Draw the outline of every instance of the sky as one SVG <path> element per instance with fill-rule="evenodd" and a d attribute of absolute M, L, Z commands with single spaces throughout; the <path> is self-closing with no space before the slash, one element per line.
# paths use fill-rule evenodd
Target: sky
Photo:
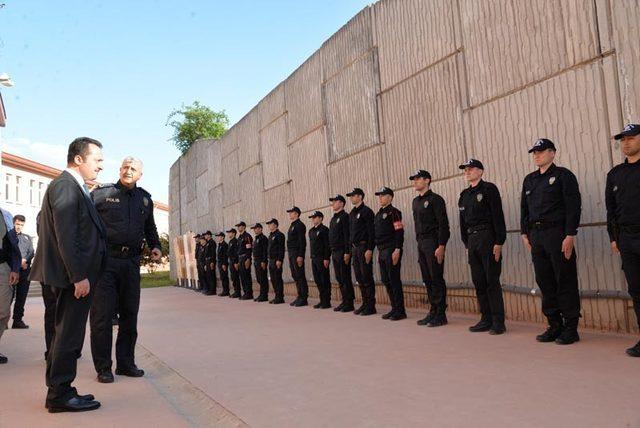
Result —
<path fill-rule="evenodd" d="M 180 154 L 170 143 L 171 128 L 165 126 L 167 117 L 172 110 L 197 100 L 216 110 L 226 110 L 232 125 L 316 50 L 329 37 L 371 1 L 357 0 L 189 1 L 117 0 L 111 1 L 41 0 L 0 0 L 0 73 L 8 73 L 16 85 L 12 88 L 0 88 L 7 113 L 7 127 L 2 130 L 1 149 L 60 169 L 64 168 L 68 144 L 79 135 L 99 139 L 104 145 L 104 170 L 97 179 L 101 182 L 116 182 L 120 160 L 129 155 L 140 158 L 145 164 L 144 174 L 139 184 L 150 192 L 156 201 L 167 202 L 169 168 Z"/>

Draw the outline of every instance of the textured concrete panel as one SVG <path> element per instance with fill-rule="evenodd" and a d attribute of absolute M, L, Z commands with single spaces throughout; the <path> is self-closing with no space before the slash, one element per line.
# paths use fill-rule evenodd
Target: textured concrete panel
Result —
<path fill-rule="evenodd" d="M 289 133 L 288 138 L 289 142 L 295 141 L 323 123 L 321 96 L 321 88 L 322 80 L 320 55 L 317 53 L 313 55 L 294 72 L 285 82 L 285 102 L 288 115 Z"/>
<path fill-rule="evenodd" d="M 196 172 L 196 176 L 199 177 L 209 169 L 208 159 L 209 148 L 215 140 L 213 139 L 202 139 L 195 142 L 194 144 L 196 151 L 195 156 Z"/>
<path fill-rule="evenodd" d="M 385 184 L 383 179 L 382 170 L 382 151 L 381 147 L 377 146 L 329 165 L 329 173 L 331 194 L 340 194 L 344 195 L 355 187 L 359 187 L 363 189 L 365 193 L 365 203 L 370 206 L 375 206 L 376 199 L 374 195 L 375 191 Z M 347 199 L 347 208 L 350 209 L 350 203 Z"/>
<path fill-rule="evenodd" d="M 221 143 L 218 139 L 209 145 L 207 155 L 208 168 L 207 169 L 208 174 L 207 180 L 209 183 L 209 187 L 212 188 L 216 187 L 222 184 L 222 166 Z"/>
<path fill-rule="evenodd" d="M 212 231 L 220 232 L 224 227 L 223 193 L 223 189 L 221 185 L 209 191 L 209 214 L 211 219 L 211 223 Z"/>
<path fill-rule="evenodd" d="M 261 221 L 264 217 L 264 193 L 262 164 L 258 164 L 244 171 L 240 175 L 240 189 L 243 200 L 240 213 L 243 219 L 247 224 Z"/>
<path fill-rule="evenodd" d="M 267 189 L 278 185 L 289 180 L 289 176 L 287 150 L 287 116 L 282 116 L 278 119 L 260 131 L 260 138 L 262 149 L 262 155 L 264 179 L 264 188 Z"/>
<path fill-rule="evenodd" d="M 186 168 L 186 181 L 180 184 L 187 189 L 187 201 L 191 202 L 195 200 L 197 195 L 196 192 L 197 163 L 198 148 L 197 147 L 190 148 L 185 157 L 185 162 L 182 167 Z"/>
<path fill-rule="evenodd" d="M 223 202 L 225 207 L 237 202 L 240 200 L 239 181 L 238 158 L 238 151 L 234 151 L 228 156 L 223 158 L 222 162 L 223 180 Z"/>
<path fill-rule="evenodd" d="M 378 47 L 381 88 L 385 90 L 400 81 L 409 77 L 455 51 L 456 47 L 453 24 L 457 9 L 456 2 L 448 0 L 396 0 L 377 2 L 373 8 L 373 16 L 375 32 L 375 43 Z"/>
<path fill-rule="evenodd" d="M 264 192 L 264 216 L 263 220 L 266 221 L 272 218 L 276 218 L 279 222 L 281 230 L 286 231 L 290 222 L 286 210 L 293 205 L 291 189 L 291 185 L 288 183 L 276 186 Z"/>
<path fill-rule="evenodd" d="M 234 228 L 237 223 L 242 220 L 241 209 L 242 202 L 237 202 L 231 205 L 223 207 L 224 229 L 229 230 L 230 228 Z"/>
<path fill-rule="evenodd" d="M 272 122 L 286 111 L 285 106 L 284 87 L 284 83 L 281 83 L 264 98 L 260 102 L 256 107 L 259 115 L 259 129 L 261 130 Z"/>
<path fill-rule="evenodd" d="M 206 179 L 207 177 L 206 170 L 201 176 L 197 177 L 195 185 L 196 189 L 196 206 L 197 211 L 196 215 L 199 217 L 209 215 L 209 200 L 208 196 L 210 188 L 209 184 Z"/>
<path fill-rule="evenodd" d="M 315 209 L 327 205 L 329 194 L 327 167 L 327 146 L 323 128 L 317 129 L 289 147 L 289 166 L 292 182 L 294 204 L 304 211 Z"/>
<path fill-rule="evenodd" d="M 462 159 L 466 157 L 461 126 L 462 112 L 459 102 L 455 59 L 451 58 L 430 68 L 383 94 L 381 98 L 382 106 L 382 114 L 385 132 L 385 148 L 390 184 L 394 187 L 403 187 L 409 184 L 408 178 L 415 169 L 426 169 L 430 171 L 434 179 L 451 176 L 458 173 L 457 167 Z"/>
<path fill-rule="evenodd" d="M 619 89 L 621 98 L 623 118 L 625 122 L 639 123 L 640 119 L 640 52 L 638 48 L 638 42 L 640 38 L 640 0 L 611 0 L 612 19 L 613 23 L 612 27 L 614 44 L 616 51 L 619 81 Z"/>
<path fill-rule="evenodd" d="M 379 91 L 379 86 L 375 70 L 375 53 L 371 53 L 362 58 L 329 81 L 323 87 L 323 99 L 331 161 L 338 159 L 379 142 L 377 104 L 376 96 Z"/>
<path fill-rule="evenodd" d="M 258 114 L 257 109 L 254 109 L 243 117 L 236 125 L 236 136 L 240 155 L 238 160 L 239 164 L 239 169 L 241 172 L 254 165 L 260 161 L 260 144 L 258 128 Z"/>
<path fill-rule="evenodd" d="M 220 140 L 222 157 L 228 156 L 232 151 L 236 150 L 238 146 L 237 143 L 236 130 L 235 125 L 230 128 Z"/>
<path fill-rule="evenodd" d="M 558 149 L 556 160 L 558 165 L 568 167 L 576 174 L 581 188 L 583 206 L 582 223 L 592 223 L 606 220 L 603 191 L 607 172 L 611 167 L 608 130 L 606 126 L 602 84 L 599 63 L 595 63 L 562 74 L 535 86 L 470 111 L 473 137 L 468 155 L 482 160 L 485 165 L 487 179 L 496 183 L 502 192 L 508 229 L 519 228 L 521 186 L 524 176 L 535 169 L 527 151 L 538 137 L 548 137 L 555 142 Z"/>

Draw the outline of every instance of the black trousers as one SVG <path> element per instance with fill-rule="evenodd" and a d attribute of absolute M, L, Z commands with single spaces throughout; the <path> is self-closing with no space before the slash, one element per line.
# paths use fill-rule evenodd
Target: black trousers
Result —
<path fill-rule="evenodd" d="M 331 292 L 330 273 L 329 267 L 324 267 L 324 260 L 321 258 L 312 258 L 312 269 L 313 277 L 319 292 L 320 303 L 324 305 L 330 305 L 331 296 Z"/>
<path fill-rule="evenodd" d="M 19 279 L 18 283 L 14 286 L 14 293 L 15 301 L 13 311 L 13 320 L 16 321 L 22 320 L 24 313 L 24 308 L 30 285 L 30 282 L 28 278 L 30 272 L 30 268 L 24 270 L 20 269 Z"/>
<path fill-rule="evenodd" d="M 240 295 L 241 293 L 241 285 L 240 281 L 239 270 L 235 268 L 234 264 L 232 262 L 229 266 L 230 276 L 231 276 L 231 280 L 235 295 Z"/>
<path fill-rule="evenodd" d="M 274 290 L 275 296 L 275 300 L 284 300 L 284 293 L 283 274 L 282 263 L 279 268 L 276 265 L 276 260 L 271 259 L 273 260 L 269 260 L 269 264 L 268 268 L 272 286 Z"/>
<path fill-rule="evenodd" d="M 561 316 L 567 319 L 580 318 L 580 300 L 578 288 L 577 267 L 577 258 L 575 248 L 570 259 L 566 259 L 561 251 L 562 243 L 565 236 L 562 226 L 545 229 L 532 229 L 528 235 L 532 248 L 532 259 L 534 267 L 536 281 L 542 293 L 542 312 L 547 318 Z"/>
<path fill-rule="evenodd" d="M 379 250 L 378 262 L 380 267 L 381 279 L 384 284 L 390 300 L 393 313 L 400 315 L 406 315 L 403 290 L 401 278 L 401 267 L 402 251 L 400 252 L 400 256 L 397 263 L 394 266 L 392 259 L 392 254 L 395 248 L 388 248 Z"/>
<path fill-rule="evenodd" d="M 269 287 L 268 274 L 268 267 L 266 262 L 264 262 L 264 267 L 262 267 L 262 263 L 254 260 L 254 266 L 256 278 L 256 281 L 259 285 L 259 298 L 268 298 Z"/>
<path fill-rule="evenodd" d="M 418 251 L 418 262 L 420 267 L 423 284 L 425 285 L 429 301 L 431 306 L 430 312 L 435 313 L 437 312 L 444 313 L 447 306 L 447 293 L 446 284 L 443 276 L 444 272 L 444 259 L 442 264 L 439 264 L 435 256 L 435 252 L 439 245 L 437 239 L 429 238 L 424 238 L 417 241 Z"/>
<path fill-rule="evenodd" d="M 40 283 L 45 310 L 44 311 L 44 320 L 45 342 L 46 349 L 45 352 L 45 359 L 48 356 L 53 338 L 55 330 L 56 296 L 51 286 Z"/>
<path fill-rule="evenodd" d="M 46 364 L 46 384 L 48 388 L 47 401 L 51 403 L 62 403 L 76 395 L 78 391 L 70 385 L 76 377 L 77 365 L 77 359 L 81 352 L 85 336 L 87 319 L 91 306 L 94 292 L 92 287 L 89 295 L 79 299 L 74 296 L 75 288 L 71 283 L 67 289 L 51 287 L 51 293 L 55 296 L 54 319 L 54 331 Z"/>
<path fill-rule="evenodd" d="M 251 260 L 250 256 L 243 255 L 239 257 L 239 273 L 241 285 L 242 285 L 243 295 L 249 298 L 253 298 L 252 280 L 251 273 Z"/>
<path fill-rule="evenodd" d="M 371 309 L 375 309 L 376 300 L 375 295 L 375 285 L 373 275 L 373 257 L 368 264 L 365 259 L 366 245 L 358 245 L 353 248 L 352 256 L 353 260 L 353 267 L 356 279 L 361 291 L 363 307 Z"/>
<path fill-rule="evenodd" d="M 334 249 L 331 256 L 335 276 L 340 288 L 342 300 L 342 302 L 346 305 L 352 306 L 355 298 L 354 293 L 354 289 L 351 276 L 351 259 L 345 264 L 344 257 L 345 251 L 342 249 Z"/>
<path fill-rule="evenodd" d="M 206 273 L 203 264 L 197 263 L 197 270 L 199 286 L 203 291 L 206 291 L 207 284 L 206 277 Z"/>
<path fill-rule="evenodd" d="M 111 320 L 117 300 L 119 317 L 118 332 L 116 342 L 116 363 L 119 368 L 130 368 L 136 365 L 134 352 L 138 334 L 137 326 L 140 297 L 140 271 L 139 258 L 120 258 L 108 257 L 105 272 L 95 288 L 90 317 L 91 336 L 91 347 L 94 366 L 97 372 L 104 370 L 111 370 L 112 364 L 112 343 L 113 329 Z"/>
<path fill-rule="evenodd" d="M 289 256 L 289 263 L 292 277 L 296 284 L 297 294 L 299 300 L 306 301 L 308 298 L 308 284 L 307 282 L 304 264 L 304 259 L 301 267 L 297 265 L 296 256 Z"/>
<path fill-rule="evenodd" d="M 211 263 L 207 262 L 205 269 L 205 278 L 207 285 L 206 290 L 207 294 L 216 294 L 217 290 L 217 280 L 215 271 L 216 271 L 215 267 L 211 269 Z"/>
<path fill-rule="evenodd" d="M 470 234 L 468 240 L 468 261 L 471 269 L 471 273 L 481 314 L 483 320 L 494 322 L 504 322 L 505 318 L 503 297 L 500 280 L 502 258 L 497 263 L 493 254 L 493 248 L 495 241 L 493 231 L 489 230 L 482 230 Z"/>
<path fill-rule="evenodd" d="M 224 294 L 228 294 L 230 290 L 229 285 L 229 276 L 228 265 L 226 265 L 218 264 L 218 272 L 221 283 L 222 289 L 222 293 Z"/>
<path fill-rule="evenodd" d="M 628 285 L 628 291 L 632 299 L 635 313 L 640 327 L 640 233 L 629 233 L 623 231 L 620 235 L 617 242 L 621 254 L 622 262 L 622 266 Z"/>

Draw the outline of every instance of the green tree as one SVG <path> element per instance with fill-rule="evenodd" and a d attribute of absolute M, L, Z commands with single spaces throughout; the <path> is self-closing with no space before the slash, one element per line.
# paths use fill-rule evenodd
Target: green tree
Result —
<path fill-rule="evenodd" d="M 149 272 L 153 272 L 159 267 L 167 262 L 169 258 L 170 246 L 169 240 L 169 236 L 165 233 L 159 235 L 162 254 L 162 258 L 158 261 L 154 261 L 151 257 L 151 251 L 146 245 L 143 249 L 140 262 L 141 266 L 145 266 Z"/>
<path fill-rule="evenodd" d="M 174 110 L 167 118 L 166 126 L 172 127 L 174 131 L 172 138 L 170 139 L 182 154 L 186 153 L 187 151 L 196 140 L 206 138 L 221 138 L 227 130 L 229 125 L 229 120 L 225 111 L 215 111 L 210 108 L 195 101 L 191 106 L 183 106 L 179 109 Z"/>

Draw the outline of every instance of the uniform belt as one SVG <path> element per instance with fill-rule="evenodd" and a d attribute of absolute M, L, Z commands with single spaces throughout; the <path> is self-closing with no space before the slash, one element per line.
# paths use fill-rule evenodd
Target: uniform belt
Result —
<path fill-rule="evenodd" d="M 473 234 L 477 233 L 481 231 L 490 230 L 492 226 L 488 225 L 479 225 L 477 226 L 470 227 L 467 229 L 467 233 L 469 234 Z"/>
<path fill-rule="evenodd" d="M 367 244 L 367 241 L 358 241 L 360 242 L 352 243 L 353 247 L 357 247 L 362 246 Z"/>
<path fill-rule="evenodd" d="M 118 246 L 110 245 L 108 248 L 110 256 L 115 257 L 122 258 L 126 258 L 139 256 L 141 252 L 140 249 L 127 246 Z"/>
<path fill-rule="evenodd" d="M 556 221 L 551 222 L 543 221 L 539 221 L 535 222 L 531 222 L 529 225 L 530 230 L 531 229 L 535 229 L 542 230 L 551 228 L 564 225 L 563 224 L 563 223 Z"/>
<path fill-rule="evenodd" d="M 629 233 L 640 233 L 640 225 L 619 225 L 619 229 L 624 232 Z"/>

